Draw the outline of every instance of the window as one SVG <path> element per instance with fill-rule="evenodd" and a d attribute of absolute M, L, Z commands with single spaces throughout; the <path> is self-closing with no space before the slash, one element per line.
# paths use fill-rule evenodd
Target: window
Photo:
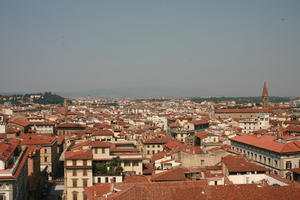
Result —
<path fill-rule="evenodd" d="M 148 156 L 150 153 L 149 149 L 147 152 Z"/>
<path fill-rule="evenodd" d="M 200 166 L 204 166 L 204 160 L 201 160 Z"/>
<path fill-rule="evenodd" d="M 88 183 L 88 180 L 87 179 L 83 179 L 83 187 L 87 187 Z"/>
<path fill-rule="evenodd" d="M 101 184 L 101 178 L 99 176 L 97 179 L 99 184 L 100 182 Z"/>
<path fill-rule="evenodd" d="M 44 158 L 44 162 L 48 162 L 48 157 L 46 155 Z"/>
<path fill-rule="evenodd" d="M 98 154 L 98 148 L 94 148 L 96 149 L 94 150 L 95 154 Z"/>
<path fill-rule="evenodd" d="M 155 150 L 154 151 L 153 149 L 152 154 L 155 154 Z"/>
<path fill-rule="evenodd" d="M 278 165 L 278 161 L 277 160 L 273 161 L 275 162 L 275 167 L 279 166 Z"/>
<path fill-rule="evenodd" d="M 87 197 L 84 191 L 83 193 L 83 200 L 87 200 Z"/>
<path fill-rule="evenodd" d="M 77 187 L 77 179 L 72 179 L 73 187 Z"/>
<path fill-rule="evenodd" d="M 6 200 L 5 195 L 6 194 L 0 194 L 0 200 Z"/>
<path fill-rule="evenodd" d="M 138 161 L 133 161 L 132 165 L 134 166 L 138 166 Z"/>
<path fill-rule="evenodd" d="M 77 176 L 77 170 L 73 169 L 72 171 L 72 175 L 75 176 Z"/>
<path fill-rule="evenodd" d="M 108 183 L 109 181 L 108 177 L 105 177 L 105 183 Z"/>
<path fill-rule="evenodd" d="M 72 160 L 72 165 L 75 166 L 76 166 L 76 160 Z"/>
<path fill-rule="evenodd" d="M 124 166 L 130 166 L 130 162 L 128 161 L 124 161 Z"/>
<path fill-rule="evenodd" d="M 292 175 L 291 172 L 287 172 L 289 173 L 286 173 L 286 179 L 292 180 L 290 179 L 292 179 Z"/>
<path fill-rule="evenodd" d="M 292 164 L 291 161 L 287 161 L 286 164 L 286 169 L 291 169 L 292 168 Z"/>
<path fill-rule="evenodd" d="M 249 178 L 249 177 L 244 178 L 247 180 L 245 180 L 246 184 L 249 184 L 250 183 Z"/>
<path fill-rule="evenodd" d="M 73 193 L 73 200 L 78 200 L 78 192 L 74 191 L 73 191 L 72 195 Z"/>
<path fill-rule="evenodd" d="M 83 176 L 87 176 L 87 170 L 83 170 Z"/>
<path fill-rule="evenodd" d="M 44 151 L 44 153 L 47 153 L 47 148 L 45 148 Z"/>
<path fill-rule="evenodd" d="M 155 148 L 155 145 L 152 145 L 152 148 Z"/>
<path fill-rule="evenodd" d="M 87 166 L 87 160 L 83 160 L 83 166 Z"/>
<path fill-rule="evenodd" d="M 105 148 L 102 148 L 102 154 L 105 154 Z"/>

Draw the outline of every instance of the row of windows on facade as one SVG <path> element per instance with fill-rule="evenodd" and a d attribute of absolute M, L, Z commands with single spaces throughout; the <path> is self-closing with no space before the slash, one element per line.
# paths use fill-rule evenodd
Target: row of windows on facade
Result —
<path fill-rule="evenodd" d="M 129 161 L 124 161 L 124 166 L 131 166 L 131 162 Z M 132 166 L 138 166 L 139 164 L 139 162 L 137 161 L 132 161 Z"/>
<path fill-rule="evenodd" d="M 236 150 L 245 154 L 247 153 L 247 156 L 252 159 L 257 160 L 257 158 L 259 162 L 262 162 L 262 160 L 264 164 L 267 164 L 272 165 L 272 159 L 270 158 L 266 158 L 266 157 L 261 155 L 257 156 L 257 154 L 252 152 L 250 153 L 249 151 L 243 150 L 239 148 L 236 148 Z M 285 165 L 285 169 L 292 169 L 292 162 L 290 161 L 286 161 Z M 274 166 L 277 167 L 278 167 L 278 160 L 274 160 Z M 299 161 L 299 168 L 300 166 L 300 159 Z M 234 150 L 234 147 L 233 148 Z M 267 161 L 269 162 L 266 162 Z"/>
<path fill-rule="evenodd" d="M 158 149 L 159 147 L 160 149 L 161 145 L 157 145 L 156 145 Z M 150 148 L 151 146 L 151 145 L 147 145 L 147 148 Z M 155 148 L 155 145 L 152 145 L 152 149 L 153 148 Z"/>
<path fill-rule="evenodd" d="M 72 187 L 78 187 L 78 179 L 72 179 Z M 82 179 L 82 185 L 83 187 L 87 187 L 88 185 L 88 179 Z"/>
<path fill-rule="evenodd" d="M 151 151 L 148 150 L 147 153 L 147 155 L 151 155 L 152 155 L 156 153 L 155 149 L 154 151 L 153 149 L 152 154 L 151 153 Z M 158 153 L 161 151 L 157 151 L 157 154 Z"/>
<path fill-rule="evenodd" d="M 102 155 L 103 154 L 105 154 L 105 148 L 101 148 Z M 98 154 L 98 148 L 95 148 L 94 150 L 95 154 Z"/>
<path fill-rule="evenodd" d="M 72 166 L 76 166 L 77 164 L 77 160 L 72 160 Z M 87 166 L 87 160 L 83 160 L 83 166 Z"/>
<path fill-rule="evenodd" d="M 244 129 L 247 129 L 252 130 L 250 129 L 256 130 L 256 127 L 250 127 L 246 128 L 248 127 L 244 127 Z M 259 127 L 259 129 L 262 129 L 262 127 Z"/>
<path fill-rule="evenodd" d="M 248 157 L 252 159 L 257 160 L 257 159 L 258 157 L 259 158 L 258 161 L 261 162 L 262 162 L 262 158 L 263 159 L 263 163 L 266 164 L 267 164 L 266 159 L 267 161 L 267 158 L 264 156 L 260 155 L 257 157 L 257 156 L 256 152 L 255 155 L 252 151 L 251 153 L 248 151 L 236 147 L 236 151 L 246 154 L 247 154 Z M 274 163 L 275 167 L 278 167 L 278 160 L 274 160 Z M 271 165 L 271 160 L 272 162 L 271 158 L 268 158 L 268 162 L 269 165 Z M 234 150 L 234 147 L 233 148 Z"/>
<path fill-rule="evenodd" d="M 82 176 L 87 176 L 88 174 L 88 170 L 84 169 L 82 174 L 84 175 Z M 77 176 L 77 170 L 75 169 L 72 170 L 72 175 L 75 176 Z"/>
<path fill-rule="evenodd" d="M 129 161 L 124 161 L 124 166 L 131 166 L 131 162 Z M 138 161 L 132 161 L 132 166 L 138 166 Z M 77 164 L 77 160 L 72 160 L 72 166 L 76 166 Z M 83 160 L 83 166 L 87 166 L 87 160 Z"/>

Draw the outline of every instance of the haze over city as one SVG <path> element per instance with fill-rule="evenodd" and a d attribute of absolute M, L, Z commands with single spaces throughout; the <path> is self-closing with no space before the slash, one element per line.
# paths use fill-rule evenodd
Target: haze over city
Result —
<path fill-rule="evenodd" d="M 299 96 L 300 88 L 295 86 L 299 85 L 300 64 L 300 18 L 299 14 L 300 2 L 296 0 L 278 1 L 280 0 L 264 1 L 257 0 L 251 1 L 114 1 L 38 1 L 28 0 L 26 1 L 0 1 L 0 92 L 37 92 L 50 91 L 66 93 L 104 89 L 141 87 L 166 88 L 188 90 L 184 95 L 208 95 L 259 96 L 264 80 L 269 84 L 270 95 L 287 96 Z"/>

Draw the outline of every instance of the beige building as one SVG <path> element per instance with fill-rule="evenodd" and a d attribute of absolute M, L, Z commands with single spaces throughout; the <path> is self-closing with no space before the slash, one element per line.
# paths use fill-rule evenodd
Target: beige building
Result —
<path fill-rule="evenodd" d="M 76 144 L 74 148 L 69 151 L 65 153 L 65 195 L 66 200 L 85 200 L 86 198 L 83 192 L 85 187 L 92 186 L 93 184 L 106 182 L 104 183 L 112 182 L 113 179 L 116 182 L 120 182 L 123 180 L 120 174 L 113 175 L 103 174 L 98 174 L 96 171 L 96 164 L 107 164 L 115 158 L 119 157 L 121 161 L 120 165 L 123 169 L 123 174 L 134 174 L 141 175 L 143 169 L 142 165 L 143 157 L 136 148 L 132 146 L 132 143 L 115 143 L 96 141 L 86 141 L 81 144 Z M 79 146 L 82 148 L 77 148 Z"/>
<path fill-rule="evenodd" d="M 238 136 L 230 139 L 231 141 L 232 149 L 245 155 L 249 159 L 253 160 L 258 164 L 271 170 L 271 173 L 278 174 L 286 178 L 291 179 L 292 177 L 291 169 L 300 167 L 300 138 L 282 139 L 275 136 L 265 135 L 261 136 L 251 135 L 245 135 L 243 136 Z"/>
<path fill-rule="evenodd" d="M 65 199 L 68 200 L 85 200 L 87 199 L 84 193 L 84 188 L 93 185 L 92 161 L 92 151 L 90 150 L 79 150 L 75 151 L 65 152 L 65 178 L 64 176 L 65 181 Z"/>
<path fill-rule="evenodd" d="M 218 118 L 224 119 L 228 118 L 237 119 L 252 118 L 257 116 L 257 114 L 264 113 L 268 113 L 271 111 L 267 109 L 216 109 L 215 112 L 215 117 Z"/>
<path fill-rule="evenodd" d="M 143 156 L 147 158 L 151 158 L 152 156 L 153 155 L 162 151 L 163 151 L 164 145 L 167 142 L 164 139 L 160 138 L 152 138 L 150 139 L 146 139 L 142 141 L 142 152 Z"/>

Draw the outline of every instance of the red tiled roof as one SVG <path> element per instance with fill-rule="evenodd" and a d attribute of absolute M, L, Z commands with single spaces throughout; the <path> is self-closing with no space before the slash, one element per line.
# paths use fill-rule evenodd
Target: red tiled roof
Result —
<path fill-rule="evenodd" d="M 11 157 L 15 150 L 18 146 L 19 145 L 19 141 L 17 140 L 11 140 L 9 141 L 0 141 L 0 160 L 4 161 L 5 162 Z"/>
<path fill-rule="evenodd" d="M 77 159 L 84 160 L 91 160 L 93 158 L 92 155 L 92 151 L 90 150 L 75 150 L 71 151 L 65 152 L 65 159 L 68 160 L 79 160 Z"/>
<path fill-rule="evenodd" d="M 36 126 L 34 125 L 39 126 L 55 126 L 55 123 L 53 122 L 29 122 L 30 127 L 31 126 Z"/>
<path fill-rule="evenodd" d="M 49 145 L 56 141 L 56 137 L 54 136 L 52 136 L 44 134 L 23 134 L 17 138 L 20 138 L 21 140 L 21 144 L 24 145 Z"/>
<path fill-rule="evenodd" d="M 164 182 L 156 183 L 158 182 L 150 183 L 119 183 L 115 184 L 114 188 L 118 189 L 118 192 L 111 193 L 106 198 L 101 195 L 109 192 L 108 187 L 106 187 L 100 195 L 94 186 L 86 188 L 86 193 L 90 200 L 98 200 L 102 199 L 115 200 L 124 199 L 137 200 L 141 199 L 154 200 L 183 200 L 181 199 L 196 200 L 202 199 L 211 200 L 222 200 L 226 199 L 235 200 L 251 200 L 255 199 L 264 200 L 298 200 L 300 195 L 300 189 L 295 187 L 287 186 L 257 187 L 259 186 L 253 184 L 231 185 L 207 186 L 207 183 L 200 181 L 186 181 L 182 182 Z M 89 188 L 95 188 L 93 190 Z"/>
<path fill-rule="evenodd" d="M 209 124 L 209 121 L 207 120 L 196 120 L 194 121 L 188 122 L 195 125 L 208 124 Z"/>
<path fill-rule="evenodd" d="M 216 108 L 215 113 L 267 113 L 271 111 L 268 109 L 217 109 Z"/>
<path fill-rule="evenodd" d="M 268 135 L 259 136 L 251 135 L 245 135 L 241 136 L 237 136 L 229 139 L 232 141 L 238 142 L 246 144 L 271 151 L 281 153 L 285 153 L 300 152 L 300 148 L 295 141 L 291 141 L 286 143 L 281 143 L 283 142 L 276 141 L 277 137 Z"/>
<path fill-rule="evenodd" d="M 153 154 L 150 160 L 153 162 L 160 159 L 164 158 L 166 156 L 166 152 L 162 151 L 160 152 L 159 152 L 155 154 Z"/>
<path fill-rule="evenodd" d="M 27 127 L 25 126 L 29 126 L 30 122 L 19 119 L 16 119 L 10 122 L 11 123 L 16 124 L 20 126 Z"/>
<path fill-rule="evenodd" d="M 289 132 L 300 133 L 300 127 L 298 126 L 290 125 L 288 126 L 281 131 L 285 132 Z"/>
<path fill-rule="evenodd" d="M 64 124 L 60 124 L 56 127 L 61 128 L 85 128 L 86 126 L 81 124 L 71 123 L 62 123 Z"/>
<path fill-rule="evenodd" d="M 60 144 L 58 145 L 62 144 L 65 139 L 65 137 L 64 136 L 60 136 L 59 138 L 58 136 L 57 143 L 58 144 Z"/>
<path fill-rule="evenodd" d="M 14 176 L 0 176 L 0 180 L 3 179 L 17 179 L 22 171 L 22 170 L 24 167 L 24 166 L 27 162 L 28 155 L 29 153 L 28 148 L 24 151 L 26 151 L 21 158 L 21 161 L 20 161 L 18 166 L 16 170 L 13 175 Z M 25 172 L 26 174 L 28 173 L 26 172 Z"/>
<path fill-rule="evenodd" d="M 212 134 L 210 132 L 204 131 L 202 132 L 196 133 L 195 136 L 202 139 L 206 138 L 209 134 Z"/>
<path fill-rule="evenodd" d="M 107 147 L 105 148 L 109 147 L 113 147 L 114 145 L 114 144 L 107 142 L 96 141 L 92 141 L 91 145 L 93 146 L 91 147 Z"/>
<path fill-rule="evenodd" d="M 137 183 L 146 182 L 150 182 L 148 178 L 146 176 L 140 175 L 134 175 L 130 176 L 125 176 L 124 184 L 125 183 Z"/>
<path fill-rule="evenodd" d="M 112 131 L 108 130 L 100 130 L 93 132 L 92 135 L 95 136 L 114 136 L 114 133 Z"/>
<path fill-rule="evenodd" d="M 260 171 L 264 171 L 266 172 L 270 170 L 258 165 L 255 164 L 247 161 L 243 158 L 242 157 L 238 157 L 230 155 L 227 156 L 222 158 L 222 161 L 230 173 L 231 172 L 251 172 Z"/>
<path fill-rule="evenodd" d="M 176 169 L 171 169 L 167 171 L 156 174 L 153 174 L 151 177 L 151 181 L 182 181 L 186 180 L 184 173 L 184 172 L 188 171 L 186 169 L 182 168 L 174 168 Z"/>
<path fill-rule="evenodd" d="M 145 144 L 165 144 L 167 142 L 165 138 L 151 138 L 149 139 L 144 139 L 142 142 Z"/>
<path fill-rule="evenodd" d="M 299 168 L 296 168 L 289 170 L 297 174 L 300 174 L 300 166 Z"/>
<path fill-rule="evenodd" d="M 20 132 L 20 130 L 10 127 L 7 127 L 6 132 L 9 133 L 16 133 Z"/>
<path fill-rule="evenodd" d="M 176 123 L 173 123 L 169 124 L 169 127 L 173 128 L 178 127 L 180 127 L 180 124 Z"/>

